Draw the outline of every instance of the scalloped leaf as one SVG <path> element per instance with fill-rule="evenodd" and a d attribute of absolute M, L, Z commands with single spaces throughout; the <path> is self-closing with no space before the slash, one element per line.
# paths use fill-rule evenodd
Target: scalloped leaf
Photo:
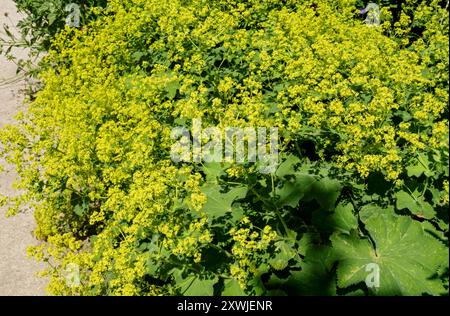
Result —
<path fill-rule="evenodd" d="M 374 287 L 370 290 L 379 295 L 421 295 L 425 293 L 433 295 L 438 295 L 446 292 L 440 281 L 433 278 L 439 268 L 448 264 L 448 251 L 438 240 L 431 237 L 420 222 L 415 221 L 408 217 L 394 215 L 391 210 L 380 209 L 376 213 L 372 207 L 362 211 L 362 219 L 376 245 L 376 252 L 368 239 L 360 239 L 355 232 L 351 236 L 338 233 L 332 234 L 331 239 L 336 257 L 339 261 L 337 273 L 339 287 L 346 287 L 361 282 L 365 282 L 371 271 L 366 271 L 369 264 L 377 264 L 379 268 L 379 288 Z"/>
<path fill-rule="evenodd" d="M 218 183 L 218 179 L 223 175 L 225 175 L 225 170 L 229 167 L 228 164 L 225 164 L 217 162 L 204 162 L 202 168 L 202 169 L 206 176 L 206 181 L 212 183 Z"/>
<path fill-rule="evenodd" d="M 222 187 L 218 185 L 208 185 L 203 186 L 201 190 L 207 197 L 207 201 L 202 209 L 208 216 L 211 219 L 219 217 L 224 216 L 228 213 L 233 211 L 232 205 L 234 201 L 244 198 L 246 196 L 248 188 L 245 186 L 240 186 L 232 188 L 227 192 L 222 192 Z"/>
<path fill-rule="evenodd" d="M 274 258 L 271 259 L 267 262 L 276 270 L 281 270 L 285 269 L 288 265 L 290 260 L 295 257 L 296 253 L 295 252 L 289 244 L 284 241 L 280 241 L 276 243 L 277 250 L 276 248 L 277 253 Z"/>
<path fill-rule="evenodd" d="M 195 275 L 189 275 L 184 278 L 182 271 L 178 269 L 174 269 L 173 276 L 182 295 L 189 296 L 212 296 L 214 293 L 214 286 L 218 281 L 217 277 L 210 279 L 201 279 Z"/>
<path fill-rule="evenodd" d="M 353 213 L 353 207 L 351 203 L 344 203 L 340 202 L 335 208 L 334 212 L 326 212 L 322 210 L 318 210 L 314 211 L 312 219 L 314 225 L 319 228 L 323 231 L 330 233 L 337 231 L 348 234 L 350 234 L 350 231 L 358 228 L 358 224 L 357 217 Z"/>
<path fill-rule="evenodd" d="M 430 168 L 430 164 L 429 160 L 426 155 L 422 154 L 419 154 L 416 159 L 414 159 L 412 163 L 406 167 L 406 169 L 408 176 L 420 177 L 423 173 L 424 174 L 428 177 L 430 177 L 435 176 L 433 172 Z"/>
<path fill-rule="evenodd" d="M 221 294 L 223 296 L 243 296 L 247 295 L 245 293 L 240 286 L 236 279 L 232 278 L 225 281 L 224 282 L 224 288 Z"/>
<path fill-rule="evenodd" d="M 288 280 L 283 286 L 290 295 L 336 295 L 336 285 L 335 274 L 333 270 L 334 254 L 330 247 L 310 244 L 306 252 L 305 259 L 302 263 L 302 270 L 291 272 L 291 275 Z"/>
<path fill-rule="evenodd" d="M 276 193 L 279 197 L 279 206 L 286 206 L 296 207 L 300 200 L 310 201 L 314 199 L 317 201 L 320 206 L 326 210 L 333 210 L 336 202 L 340 194 L 342 187 L 339 181 L 326 177 L 313 175 L 303 172 L 293 172 L 292 174 L 293 178 L 287 179 L 279 189 L 277 189 Z"/>
<path fill-rule="evenodd" d="M 399 210 L 404 209 L 408 209 L 411 213 L 421 217 L 429 219 L 435 217 L 436 213 L 432 206 L 427 202 L 423 198 L 420 194 L 412 195 L 404 191 L 400 191 L 396 193 L 396 205 Z"/>

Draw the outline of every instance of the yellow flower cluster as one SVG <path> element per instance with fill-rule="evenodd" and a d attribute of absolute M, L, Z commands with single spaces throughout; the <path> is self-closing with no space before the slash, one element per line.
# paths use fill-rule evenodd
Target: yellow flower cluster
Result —
<path fill-rule="evenodd" d="M 246 289 L 248 282 L 258 270 L 258 264 L 262 263 L 255 260 L 259 254 L 265 252 L 274 242 L 278 238 L 277 234 L 270 226 L 266 226 L 259 232 L 254 230 L 248 217 L 244 217 L 241 221 L 242 228 L 232 228 L 229 233 L 232 237 L 234 244 L 232 248 L 232 254 L 235 261 L 230 267 L 231 276 L 237 280 L 242 289 Z"/>
<path fill-rule="evenodd" d="M 166 225 L 162 225 L 161 232 L 167 237 L 163 242 L 163 246 L 167 247 L 173 254 L 190 257 L 197 263 L 201 261 L 201 247 L 213 240 L 211 234 L 208 230 L 207 224 L 208 220 L 207 217 L 203 217 L 199 220 L 189 224 L 189 226 L 183 233 L 180 239 L 176 237 L 179 230 L 179 226 L 175 226 L 175 228 L 170 228 Z"/>

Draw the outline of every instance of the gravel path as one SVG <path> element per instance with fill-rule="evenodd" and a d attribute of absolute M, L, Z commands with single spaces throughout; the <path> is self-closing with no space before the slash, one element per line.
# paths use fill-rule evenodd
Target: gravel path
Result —
<path fill-rule="evenodd" d="M 26 258 L 26 248 L 30 245 L 35 245 L 39 242 L 32 236 L 32 232 L 35 226 L 34 218 L 31 211 L 27 211 L 11 218 L 5 218 L 5 208 L 0 208 L 0 296 L 5 295 L 45 295 L 45 284 L 44 280 L 35 276 L 38 271 L 42 270 L 43 266 L 38 264 L 34 260 Z M 24 87 L 24 81 L 20 80 L 9 84 L 5 84 L 5 79 L 10 83 L 10 79 L 15 77 L 16 65 L 0 55 L 0 127 L 5 124 L 12 123 L 14 115 L 21 107 L 22 98 L 19 93 L 20 89 Z M 10 25 L 15 25 L 20 17 L 16 11 L 13 0 L 0 0 L 0 30 L 3 30 L 2 25 L 7 22 Z M 9 173 L 0 175 L 0 192 L 11 196 L 15 194 L 12 184 L 16 176 L 11 167 L 5 166 Z M 26 52 L 22 50 L 17 50 L 12 52 L 17 56 L 26 56 Z"/>

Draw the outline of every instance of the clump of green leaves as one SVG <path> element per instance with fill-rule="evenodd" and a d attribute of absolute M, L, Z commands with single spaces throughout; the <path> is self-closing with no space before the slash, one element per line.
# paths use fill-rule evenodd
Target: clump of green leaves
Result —
<path fill-rule="evenodd" d="M 18 12 L 24 16 L 14 27 L 18 30 L 12 30 L 11 25 L 7 24 L 1 25 L 2 32 L 0 34 L 0 53 L 10 59 L 15 61 L 18 67 L 16 73 L 23 72 L 28 76 L 35 77 L 41 68 L 36 64 L 36 60 L 39 60 L 39 55 L 48 51 L 56 35 L 67 27 L 77 27 L 82 28 L 87 26 L 91 21 L 95 20 L 96 15 L 93 11 L 94 8 L 106 7 L 107 0 L 14 0 Z M 11 53 L 13 48 L 29 49 L 29 53 L 27 59 L 18 59 Z M 71 18 L 71 14 L 76 14 L 80 24 L 76 26 L 70 24 Z M 34 90 L 37 87 L 29 87 Z M 29 93 L 33 95 L 34 91 Z"/>

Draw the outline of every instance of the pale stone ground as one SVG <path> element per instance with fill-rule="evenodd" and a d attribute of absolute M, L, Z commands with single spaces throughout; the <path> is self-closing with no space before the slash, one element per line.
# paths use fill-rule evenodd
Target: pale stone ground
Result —
<path fill-rule="evenodd" d="M 35 226 L 34 218 L 31 211 L 26 211 L 11 218 L 5 218 L 5 208 L 0 208 L 0 296 L 5 295 L 12 295 L 16 296 L 21 295 L 45 295 L 45 280 L 37 277 L 35 273 L 42 270 L 43 266 L 26 257 L 26 248 L 30 245 L 35 245 L 39 242 L 33 237 L 32 232 Z M 24 87 L 24 82 L 22 79 L 5 85 L 5 80 L 10 83 L 10 79 L 15 77 L 16 65 L 0 55 L 0 127 L 6 124 L 14 122 L 13 117 L 22 106 L 21 104 L 22 98 L 20 94 L 20 89 Z M 2 24 L 15 25 L 20 17 L 16 11 L 13 0 L 0 0 L 0 30 L 3 30 Z M 16 194 L 11 185 L 15 179 L 16 175 L 10 166 L 5 167 L 9 172 L 6 174 L 0 174 L 0 192 L 11 196 Z M 26 52 L 20 49 L 12 52 L 17 56 L 26 56 Z M 6 12 L 9 16 L 4 16 Z"/>

